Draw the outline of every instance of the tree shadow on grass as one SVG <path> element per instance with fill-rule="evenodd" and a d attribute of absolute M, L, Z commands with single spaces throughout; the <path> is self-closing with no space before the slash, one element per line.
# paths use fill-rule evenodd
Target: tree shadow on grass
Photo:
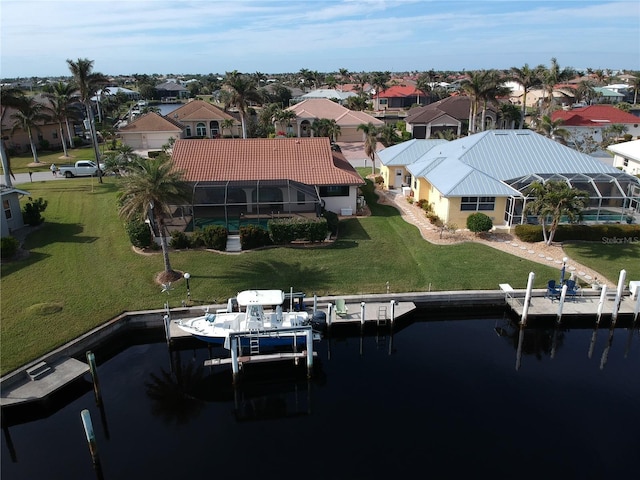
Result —
<path fill-rule="evenodd" d="M 33 252 L 25 251 L 24 255 L 20 255 L 19 258 L 15 258 L 5 261 L 3 258 L 1 272 L 2 277 L 5 278 L 13 273 L 30 266 L 49 257 L 50 255 L 37 252 Z"/>
<path fill-rule="evenodd" d="M 81 235 L 85 228 L 80 224 L 70 224 L 46 222 L 43 227 L 32 233 L 25 239 L 24 248 L 29 250 L 44 247 L 53 243 L 91 243 L 96 241 L 98 237 Z"/>
<path fill-rule="evenodd" d="M 310 284 L 310 278 L 314 284 L 322 284 L 329 283 L 331 279 L 328 272 L 319 270 L 314 267 L 296 262 L 291 264 L 277 261 L 264 261 L 260 262 L 250 262 L 246 263 L 238 262 L 233 269 L 226 271 L 224 275 L 212 275 L 208 278 L 216 278 L 222 281 L 227 280 L 238 285 L 244 285 L 243 289 L 281 289 L 287 291 L 291 286 L 297 291 L 302 290 Z M 207 276 L 192 276 L 191 279 L 202 277 Z"/>

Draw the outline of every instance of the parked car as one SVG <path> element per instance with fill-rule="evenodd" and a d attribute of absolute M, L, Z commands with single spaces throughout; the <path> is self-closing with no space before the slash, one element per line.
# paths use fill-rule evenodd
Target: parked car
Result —
<path fill-rule="evenodd" d="M 75 162 L 75 164 L 62 165 L 58 167 L 58 173 L 66 178 L 70 178 L 78 176 L 94 176 L 98 175 L 98 170 L 104 170 L 104 164 L 102 164 L 100 169 L 95 162 L 83 160 Z"/>

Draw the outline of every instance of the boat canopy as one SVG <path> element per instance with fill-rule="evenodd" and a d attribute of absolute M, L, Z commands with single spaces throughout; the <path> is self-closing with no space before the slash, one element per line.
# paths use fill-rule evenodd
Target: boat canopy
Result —
<path fill-rule="evenodd" d="M 237 298 L 238 303 L 240 306 L 255 305 L 279 305 L 283 303 L 285 298 L 284 292 L 281 290 L 249 290 L 238 293 Z"/>

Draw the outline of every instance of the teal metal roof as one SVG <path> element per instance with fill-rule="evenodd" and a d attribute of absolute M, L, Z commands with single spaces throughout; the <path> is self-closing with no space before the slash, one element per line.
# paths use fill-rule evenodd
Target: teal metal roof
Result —
<path fill-rule="evenodd" d="M 447 140 L 441 139 L 414 139 L 400 143 L 384 149 L 377 152 L 377 155 L 384 166 L 405 166 L 413 162 L 420 157 L 436 146 L 447 142 Z"/>
<path fill-rule="evenodd" d="M 443 194 L 454 196 L 462 195 L 466 196 L 481 195 L 489 196 L 518 195 L 517 191 L 508 186 L 505 182 L 534 174 L 545 176 L 553 174 L 568 175 L 579 173 L 591 175 L 600 174 L 620 174 L 619 170 L 604 163 L 590 156 L 579 152 L 529 130 L 491 130 L 438 145 L 407 166 L 408 171 L 415 177 L 424 177 Z"/>

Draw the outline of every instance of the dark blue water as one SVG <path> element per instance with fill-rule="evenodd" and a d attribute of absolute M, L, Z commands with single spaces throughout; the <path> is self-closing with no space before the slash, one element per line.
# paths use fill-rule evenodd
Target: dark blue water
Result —
<path fill-rule="evenodd" d="M 231 386 L 230 368 L 201 368 L 209 352 L 198 343 L 169 352 L 165 343 L 133 345 L 102 363 L 98 369 L 104 407 L 102 414 L 89 387 L 74 400 L 46 418 L 20 423 L 6 417 L 2 446 L 2 479 L 176 479 L 218 478 L 393 479 L 409 475 L 413 478 L 629 478 L 638 474 L 638 441 L 640 437 L 640 337 L 638 329 L 616 328 L 611 338 L 609 329 L 526 329 L 518 356 L 519 330 L 503 318 L 417 322 L 399 327 L 392 337 L 370 333 L 321 341 L 312 379 L 307 381 L 304 367 L 280 366 L 276 371 L 248 366 L 236 391 Z M 100 470 L 94 470 L 79 415 L 83 408 L 91 411 L 100 458 Z"/>

